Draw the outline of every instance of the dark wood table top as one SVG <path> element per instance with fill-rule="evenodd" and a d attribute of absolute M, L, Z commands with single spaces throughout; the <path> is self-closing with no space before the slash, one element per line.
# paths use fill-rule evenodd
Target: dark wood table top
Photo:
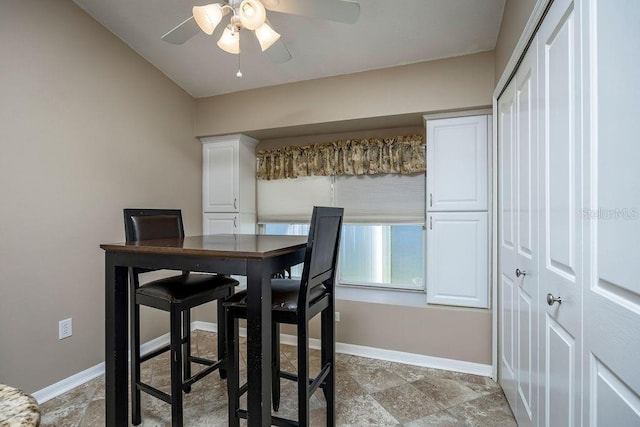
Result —
<path fill-rule="evenodd" d="M 209 256 L 235 258 L 268 258 L 290 252 L 305 247 L 307 242 L 307 236 L 256 235 L 250 234 L 216 234 L 218 235 L 190 236 L 181 239 L 165 239 L 103 244 L 99 245 L 104 251 L 156 254 Z"/>

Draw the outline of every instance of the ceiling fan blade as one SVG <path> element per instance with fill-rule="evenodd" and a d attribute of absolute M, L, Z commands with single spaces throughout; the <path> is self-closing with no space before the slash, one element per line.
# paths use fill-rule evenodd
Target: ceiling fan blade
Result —
<path fill-rule="evenodd" d="M 184 43 L 193 37 L 201 31 L 197 24 L 193 16 L 191 16 L 165 34 L 161 38 L 166 42 L 179 45 Z"/>
<path fill-rule="evenodd" d="M 293 57 L 281 38 L 268 49 L 264 53 L 273 63 L 278 64 L 284 63 L 289 61 Z"/>
<path fill-rule="evenodd" d="M 264 4 L 267 9 L 278 12 L 319 18 L 348 24 L 352 24 L 356 22 L 360 15 L 360 6 L 357 2 L 338 0 L 265 0 Z"/>

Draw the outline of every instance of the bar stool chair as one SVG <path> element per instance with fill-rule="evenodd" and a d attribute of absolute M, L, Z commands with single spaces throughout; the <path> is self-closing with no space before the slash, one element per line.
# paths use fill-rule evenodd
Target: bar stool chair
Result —
<path fill-rule="evenodd" d="M 218 369 L 222 378 L 226 378 L 226 347 L 223 299 L 232 295 L 234 287 L 240 282 L 222 275 L 196 274 L 185 271 L 178 275 L 149 282 L 141 286 L 139 282 L 139 274 L 154 271 L 149 269 L 130 268 L 130 317 L 131 329 L 130 333 L 131 359 L 131 388 L 132 422 L 135 426 L 141 423 L 140 391 L 143 391 L 170 404 L 171 410 L 172 426 L 179 427 L 183 426 L 183 392 L 190 392 L 192 384 Z M 131 241 L 185 238 L 181 210 L 147 209 L 124 209 L 124 216 L 126 240 Z M 201 358 L 191 355 L 190 320 L 190 309 L 214 300 L 218 302 L 218 361 Z M 170 344 L 143 356 L 140 353 L 140 304 L 170 312 Z M 167 351 L 171 352 L 171 392 L 168 394 L 141 381 L 140 364 Z M 191 375 L 191 362 L 207 366 L 194 375 Z"/>
<path fill-rule="evenodd" d="M 309 426 L 309 400 L 318 387 L 322 388 L 327 404 L 327 426 L 335 426 L 335 325 L 334 284 L 343 215 L 343 208 L 314 207 L 306 249 L 304 265 L 301 279 L 272 279 L 272 390 L 274 411 L 278 411 L 280 398 L 280 378 L 297 381 L 298 391 L 298 421 L 272 416 L 271 424 L 279 426 Z M 241 291 L 224 302 L 227 330 L 229 426 L 239 426 L 239 418 L 247 418 L 247 411 L 239 408 L 240 397 L 248 390 L 247 384 L 240 386 L 239 379 L 238 318 L 247 318 L 246 291 Z M 281 323 L 297 325 L 297 374 L 280 371 L 279 327 Z M 309 320 L 321 313 L 321 370 L 315 378 L 309 379 Z"/>

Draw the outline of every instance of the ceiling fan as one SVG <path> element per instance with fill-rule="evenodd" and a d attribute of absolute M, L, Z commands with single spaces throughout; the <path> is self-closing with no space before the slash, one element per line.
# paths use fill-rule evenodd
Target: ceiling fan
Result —
<path fill-rule="evenodd" d="M 240 54 L 239 39 L 241 28 L 253 32 L 265 54 L 275 63 L 283 63 L 291 60 L 291 54 L 277 32 L 271 26 L 266 15 L 266 10 L 287 14 L 300 15 L 351 24 L 356 22 L 360 14 L 360 6 L 356 1 L 337 0 L 221 0 L 220 2 L 193 7 L 192 11 L 193 15 L 182 22 L 162 36 L 162 40 L 174 44 L 183 44 L 201 31 L 211 36 L 225 16 L 231 14 L 228 25 L 225 26 L 217 44 L 222 50 L 234 54 Z"/>

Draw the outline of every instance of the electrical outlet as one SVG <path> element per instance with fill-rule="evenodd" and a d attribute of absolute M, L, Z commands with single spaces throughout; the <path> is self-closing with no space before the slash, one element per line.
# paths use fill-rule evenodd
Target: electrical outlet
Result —
<path fill-rule="evenodd" d="M 340 312 L 335 312 L 335 320 L 336 322 L 340 322 Z"/>
<path fill-rule="evenodd" d="M 72 318 L 70 318 L 59 321 L 59 340 L 72 336 Z"/>

